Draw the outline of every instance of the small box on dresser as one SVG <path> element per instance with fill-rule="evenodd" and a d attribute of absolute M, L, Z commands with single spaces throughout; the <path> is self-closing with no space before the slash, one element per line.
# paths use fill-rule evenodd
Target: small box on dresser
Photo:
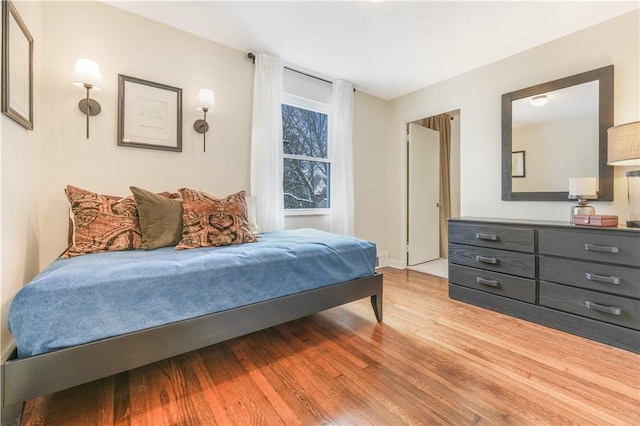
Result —
<path fill-rule="evenodd" d="M 640 353 L 640 230 L 621 228 L 590 228 L 555 222 L 462 218 L 449 220 L 449 293 L 451 298 L 480 306 L 632 351 Z"/>

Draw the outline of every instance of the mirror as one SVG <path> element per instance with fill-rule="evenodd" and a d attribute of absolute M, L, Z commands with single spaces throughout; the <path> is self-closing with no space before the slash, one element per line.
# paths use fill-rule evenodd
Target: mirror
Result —
<path fill-rule="evenodd" d="M 569 177 L 598 177 L 599 186 L 598 201 L 613 201 L 613 168 L 607 165 L 607 129 L 613 125 L 613 65 L 515 91 L 502 95 L 502 199 L 514 201 L 568 201 Z"/>

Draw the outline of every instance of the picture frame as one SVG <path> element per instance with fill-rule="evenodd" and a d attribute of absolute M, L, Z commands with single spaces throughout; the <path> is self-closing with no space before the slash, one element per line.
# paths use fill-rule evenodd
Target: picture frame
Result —
<path fill-rule="evenodd" d="M 118 79 L 118 128 L 117 145 L 131 147 L 181 152 L 182 148 L 182 89 L 167 85 L 119 74 Z"/>
<path fill-rule="evenodd" d="M 517 178 L 522 178 L 526 177 L 526 160 L 525 151 L 513 151 L 512 154 L 512 177 Z"/>
<path fill-rule="evenodd" d="M 2 0 L 2 79 L 1 112 L 28 130 L 33 130 L 33 38 L 15 6 L 10 0 Z"/>

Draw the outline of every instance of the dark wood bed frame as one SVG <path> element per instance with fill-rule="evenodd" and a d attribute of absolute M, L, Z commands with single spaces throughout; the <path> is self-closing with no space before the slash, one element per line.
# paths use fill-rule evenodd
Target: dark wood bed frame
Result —
<path fill-rule="evenodd" d="M 102 378 L 267 328 L 350 302 L 370 296 L 375 316 L 378 322 L 382 321 L 383 276 L 377 273 L 371 276 L 357 279 L 186 320 L 22 359 L 17 359 L 17 350 L 2 366 L 2 425 L 19 424 L 24 402 L 35 397 L 48 394 Z"/>

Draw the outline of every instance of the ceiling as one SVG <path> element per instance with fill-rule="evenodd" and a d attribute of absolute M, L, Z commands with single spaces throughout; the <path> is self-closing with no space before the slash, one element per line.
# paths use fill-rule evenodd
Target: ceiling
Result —
<path fill-rule="evenodd" d="M 134 1 L 104 0 L 105 3 L 246 52 L 266 52 L 280 56 L 288 65 L 329 77 L 350 81 L 360 90 L 387 100 L 392 99 L 488 64 L 639 8 L 640 1 L 391 1 Z"/>

